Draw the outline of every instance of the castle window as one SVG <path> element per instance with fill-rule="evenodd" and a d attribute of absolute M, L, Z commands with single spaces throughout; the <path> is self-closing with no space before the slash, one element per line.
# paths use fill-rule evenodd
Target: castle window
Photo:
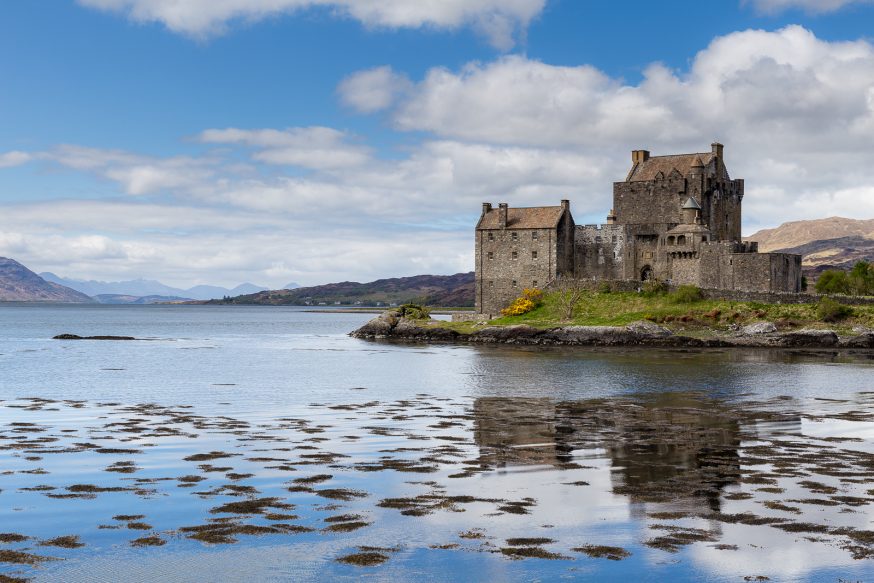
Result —
<path fill-rule="evenodd" d="M 513 241 L 517 241 L 518 239 L 518 233 L 516 232 L 512 232 L 511 237 L 511 238 Z"/>
<path fill-rule="evenodd" d="M 515 251 L 513 251 L 511 255 L 512 259 L 514 260 L 518 259 L 518 253 Z"/>
<path fill-rule="evenodd" d="M 538 286 L 538 282 L 537 280 L 533 280 L 532 283 L 532 287 L 537 288 Z"/>
<path fill-rule="evenodd" d="M 537 231 L 533 231 L 532 234 L 532 240 L 538 240 L 539 235 Z"/>
<path fill-rule="evenodd" d="M 512 280 L 512 287 L 515 288 L 517 287 L 517 280 L 513 279 L 515 280 Z"/>
<path fill-rule="evenodd" d="M 487 253 L 487 256 L 488 260 L 493 260 L 494 258 L 494 253 L 490 251 L 490 252 Z"/>
<path fill-rule="evenodd" d="M 494 286 L 494 281 L 490 280 L 488 283 L 488 287 L 491 288 L 495 287 Z"/>
<path fill-rule="evenodd" d="M 494 241 L 494 234 L 491 232 L 489 232 L 488 235 L 488 240 L 490 241 Z"/>
<path fill-rule="evenodd" d="M 669 236 L 667 239 L 667 244 L 671 246 L 672 246 L 675 244 L 675 240 L 674 236 Z"/>
<path fill-rule="evenodd" d="M 537 251 L 533 251 L 531 252 L 532 256 L 532 259 L 537 259 L 538 257 L 538 253 Z"/>
<path fill-rule="evenodd" d="M 677 244 L 680 245 L 685 245 L 686 243 L 686 238 L 684 235 L 680 235 L 677 239 Z"/>

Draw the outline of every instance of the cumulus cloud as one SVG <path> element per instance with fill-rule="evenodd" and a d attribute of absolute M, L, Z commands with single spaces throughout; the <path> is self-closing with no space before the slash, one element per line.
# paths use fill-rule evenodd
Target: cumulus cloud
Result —
<path fill-rule="evenodd" d="M 688 72 L 678 73 L 655 62 L 645 70 L 642 80 L 631 85 L 588 65 L 556 66 L 514 55 L 488 63 L 472 63 L 456 71 L 441 68 L 431 69 L 389 113 L 396 128 L 405 131 L 426 131 L 449 140 L 570 150 L 586 157 L 596 153 L 627 168 L 628 149 L 649 148 L 654 154 L 707 150 L 715 138 L 727 143 L 726 156 L 735 176 L 748 178 L 747 225 L 752 228 L 785 220 L 859 212 L 834 194 L 873 184 L 865 169 L 874 166 L 874 48 L 867 42 L 826 42 L 802 27 L 792 26 L 776 31 L 749 30 L 720 37 L 696 55 Z M 621 179 L 623 173 L 614 162 L 612 179 Z M 814 206 L 797 204 L 800 200 L 815 201 Z"/>
<path fill-rule="evenodd" d="M 289 0 L 153 0 L 78 0 L 81 5 L 91 8 L 125 14 L 129 19 L 139 22 L 160 22 L 172 31 L 195 37 L 202 38 L 223 33 L 233 21 L 256 21 L 273 16 L 320 8 L 342 17 L 354 19 L 369 27 L 396 28 L 420 28 L 455 29 L 465 26 L 472 26 L 486 37 L 496 48 L 507 49 L 513 46 L 515 33 L 522 31 L 543 10 L 546 0 Z"/>
<path fill-rule="evenodd" d="M 342 81 L 337 89 L 343 104 L 362 113 L 372 113 L 384 110 L 394 104 L 396 100 L 411 89 L 412 83 L 406 76 L 395 72 L 388 66 L 383 66 L 352 74 Z"/>
<path fill-rule="evenodd" d="M 847 6 L 858 4 L 869 4 L 873 0 L 743 0 L 743 4 L 752 4 L 759 12 L 772 14 L 781 12 L 790 9 L 801 9 L 810 13 L 825 13 L 837 11 Z"/>

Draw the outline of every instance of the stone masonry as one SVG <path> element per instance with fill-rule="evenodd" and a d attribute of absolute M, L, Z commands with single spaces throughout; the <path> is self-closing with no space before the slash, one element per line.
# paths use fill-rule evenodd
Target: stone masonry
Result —
<path fill-rule="evenodd" d="M 478 313 L 496 314 L 526 288 L 541 288 L 561 276 L 592 281 L 643 281 L 655 279 L 678 285 L 691 284 L 706 289 L 774 293 L 801 291 L 801 256 L 758 252 L 757 244 L 741 240 L 741 208 L 744 195 L 744 180 L 730 178 L 723 159 L 724 147 L 714 142 L 711 152 L 652 157 L 647 150 L 632 151 L 632 166 L 625 180 L 613 184 L 613 207 L 604 225 L 575 225 L 567 199 L 553 207 L 511 208 L 504 202 L 496 208 L 486 202 L 476 229 L 476 304 Z"/>

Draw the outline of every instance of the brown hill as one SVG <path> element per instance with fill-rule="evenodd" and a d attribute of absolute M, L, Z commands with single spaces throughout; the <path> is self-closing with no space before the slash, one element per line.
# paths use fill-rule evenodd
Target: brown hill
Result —
<path fill-rule="evenodd" d="M 857 237 L 865 239 L 874 239 L 874 219 L 861 220 L 838 217 L 831 217 L 826 219 L 789 222 L 772 229 L 761 230 L 745 239 L 759 242 L 759 251 L 766 252 L 796 248 L 813 242 L 851 237 Z"/>
<path fill-rule="evenodd" d="M 400 278 L 383 279 L 368 283 L 344 282 L 286 290 L 267 291 L 218 300 L 209 303 L 255 304 L 272 305 L 353 305 L 368 306 L 409 303 L 419 303 L 437 307 L 468 307 L 474 305 L 474 272 L 446 276 L 424 275 Z"/>
<path fill-rule="evenodd" d="M 0 301 L 45 302 L 74 303 L 90 303 L 94 301 L 91 297 L 61 285 L 54 283 L 48 282 L 16 261 L 6 258 L 0 257 Z"/>

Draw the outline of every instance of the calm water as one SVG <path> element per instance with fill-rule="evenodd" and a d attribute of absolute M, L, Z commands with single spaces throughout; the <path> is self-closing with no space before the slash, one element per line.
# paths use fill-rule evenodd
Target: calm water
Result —
<path fill-rule="evenodd" d="M 206 306 L 8 306 L 0 307 L 0 531 L 29 538 L 0 544 L 0 574 L 39 580 L 94 581 L 315 580 L 366 577 L 377 580 L 741 580 L 762 575 L 780 581 L 874 580 L 874 361 L 861 357 L 770 352 L 607 351 L 455 346 L 408 346 L 354 340 L 345 335 L 372 316 L 352 314 L 313 314 L 295 308 Z M 50 340 L 57 333 L 136 336 L 135 342 L 66 342 Z M 348 565 L 336 559 L 360 553 L 386 561 L 377 566 Z M 58 536 L 76 536 L 77 549 L 44 544 Z M 601 557 L 586 545 L 610 546 L 617 560 Z"/>

